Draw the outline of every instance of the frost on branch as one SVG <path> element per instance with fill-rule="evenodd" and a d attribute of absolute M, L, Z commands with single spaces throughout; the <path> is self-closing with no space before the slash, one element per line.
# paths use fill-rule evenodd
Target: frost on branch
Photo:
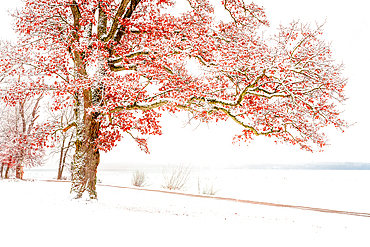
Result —
<path fill-rule="evenodd" d="M 222 0 L 222 4 L 229 13 L 235 25 L 253 29 L 261 25 L 269 25 L 265 14 L 264 9 L 258 6 L 252 2 L 251 4 L 247 5 L 245 4 L 244 0 Z"/>

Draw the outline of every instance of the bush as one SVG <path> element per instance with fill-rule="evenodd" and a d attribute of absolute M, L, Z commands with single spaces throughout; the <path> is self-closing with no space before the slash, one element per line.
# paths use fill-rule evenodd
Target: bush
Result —
<path fill-rule="evenodd" d="M 189 166 L 180 165 L 178 166 L 174 166 L 165 168 L 163 171 L 164 183 L 161 187 L 165 189 L 172 190 L 186 190 L 187 186 L 186 185 L 190 177 L 192 170 L 193 169 Z"/>
<path fill-rule="evenodd" d="M 210 184 L 207 182 L 203 187 L 201 191 L 201 183 L 199 177 L 198 178 L 198 191 L 199 195 L 201 193 L 205 195 L 214 195 L 219 191 L 221 190 L 219 189 L 215 189 L 213 183 L 213 182 Z"/>
<path fill-rule="evenodd" d="M 131 181 L 131 184 L 134 186 L 139 187 L 143 187 L 148 185 L 148 178 L 146 173 L 138 170 L 136 170 L 133 174 Z"/>
<path fill-rule="evenodd" d="M 202 194 L 209 195 L 214 195 L 219 191 L 221 190 L 217 189 L 214 189 L 213 182 L 210 186 L 207 184 L 203 187 Z"/>

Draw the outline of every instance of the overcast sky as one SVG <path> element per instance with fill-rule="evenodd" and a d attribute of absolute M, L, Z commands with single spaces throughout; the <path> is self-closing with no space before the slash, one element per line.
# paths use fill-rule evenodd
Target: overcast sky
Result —
<path fill-rule="evenodd" d="M 337 61 L 345 64 L 344 76 L 349 79 L 346 91 L 347 101 L 345 106 L 341 107 L 344 111 L 342 118 L 351 123 L 356 123 L 343 134 L 330 127 L 326 132 L 331 145 L 326 147 L 323 153 L 311 153 L 300 150 L 298 146 L 292 146 L 280 144 L 276 145 L 272 140 L 266 137 L 257 137 L 250 144 L 232 145 L 233 136 L 240 133 L 241 128 L 231 121 L 209 125 L 203 124 L 184 127 L 185 114 L 178 118 L 165 115 L 162 122 L 163 128 L 163 135 L 149 138 L 149 147 L 151 154 L 143 154 L 129 135 L 121 141 L 110 153 L 102 154 L 100 168 L 108 168 L 113 164 L 133 163 L 140 164 L 178 164 L 182 163 L 196 165 L 219 166 L 250 164 L 291 164 L 315 162 L 370 162 L 369 148 L 370 132 L 369 133 L 370 116 L 369 104 L 370 80 L 368 74 L 370 67 L 370 50 L 369 46 L 370 30 L 370 22 L 364 0 L 341 1 L 321 0 L 302 1 L 292 0 L 259 0 L 254 2 L 265 8 L 272 30 L 281 23 L 286 24 L 295 19 L 314 24 L 317 22 L 322 23 L 326 20 L 324 28 L 324 38 L 332 43 L 333 56 Z M 3 40 L 14 36 L 11 31 L 10 20 L 6 13 L 6 9 L 20 5 L 20 0 L 3 1 L 0 11 L 0 33 Z"/>

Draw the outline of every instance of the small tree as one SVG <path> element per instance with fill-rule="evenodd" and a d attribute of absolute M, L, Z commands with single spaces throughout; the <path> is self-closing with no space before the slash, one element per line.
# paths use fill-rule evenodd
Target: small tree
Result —
<path fill-rule="evenodd" d="M 52 155 L 56 154 L 59 155 L 58 169 L 57 180 L 61 180 L 63 176 L 63 172 L 66 167 L 70 172 L 71 168 L 71 164 L 73 159 L 72 154 L 74 150 L 74 133 L 72 132 L 59 131 L 70 124 L 73 120 L 73 113 L 71 107 L 67 107 L 57 110 L 59 111 L 49 111 L 49 114 L 54 124 L 54 129 L 55 127 L 54 134 L 55 138 L 54 145 L 51 151 Z"/>
<path fill-rule="evenodd" d="M 4 106 L 2 114 L 2 120 L 1 133 L 3 140 L 2 150 L 3 163 L 7 164 L 6 175 L 11 167 L 16 170 L 16 178 L 23 179 L 24 167 L 33 167 L 42 165 L 44 161 L 45 149 L 44 150 L 47 134 L 44 127 L 46 127 L 35 123 L 39 116 L 39 103 L 43 96 L 42 94 L 33 98 L 29 95 L 18 95 L 18 101 L 13 105 Z"/>
<path fill-rule="evenodd" d="M 15 167 L 15 162 L 10 155 L 2 153 L 1 164 L 1 177 L 3 177 L 3 175 L 2 173 L 5 166 L 5 169 L 4 178 L 7 179 L 9 178 L 9 175 L 10 169 L 14 169 Z"/>

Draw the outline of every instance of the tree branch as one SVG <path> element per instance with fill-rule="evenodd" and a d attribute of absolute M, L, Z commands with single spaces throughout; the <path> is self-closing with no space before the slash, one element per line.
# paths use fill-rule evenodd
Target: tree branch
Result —
<path fill-rule="evenodd" d="M 138 105 L 137 103 L 131 104 L 133 105 L 123 106 L 118 106 L 116 107 L 108 113 L 120 112 L 118 111 L 129 110 L 143 110 L 141 111 L 151 110 L 155 108 L 157 108 L 166 104 L 170 102 L 168 100 L 164 100 L 162 101 L 161 101 L 146 105 Z"/>
<path fill-rule="evenodd" d="M 136 70 L 137 68 L 137 64 L 128 64 L 127 67 L 123 66 L 117 66 L 113 64 L 108 65 L 110 66 L 110 70 L 114 72 L 117 72 L 127 70 Z"/>
<path fill-rule="evenodd" d="M 125 14 L 124 18 L 127 19 L 131 17 L 134 11 L 141 0 L 131 0 L 131 4 L 126 13 Z M 124 27 L 121 26 L 116 33 L 114 40 L 119 43 L 124 33 Z"/>
<path fill-rule="evenodd" d="M 72 31 L 73 38 L 77 41 L 79 40 L 78 31 L 80 30 L 81 26 L 79 22 L 80 21 L 81 15 L 78 5 L 75 0 L 73 0 L 72 4 L 70 6 L 71 10 L 73 15 L 74 23 L 73 25 L 75 29 L 73 33 Z"/>
<path fill-rule="evenodd" d="M 76 122 L 73 122 L 71 123 L 66 127 L 60 130 L 63 130 L 63 132 L 67 132 L 71 127 L 76 127 L 77 129 L 77 125 Z M 55 133 L 57 131 L 56 129 Z"/>
<path fill-rule="evenodd" d="M 256 136 L 263 135 L 268 135 L 272 133 L 280 132 L 282 130 L 274 130 L 272 127 L 269 131 L 259 132 L 253 127 L 245 124 L 238 119 L 237 118 L 236 116 L 230 113 L 230 111 L 224 108 L 219 107 L 215 106 L 213 109 L 224 112 L 226 114 L 237 123 L 247 129 L 251 130 Z"/>
<path fill-rule="evenodd" d="M 125 11 L 130 0 L 122 0 L 120 5 L 115 16 L 109 32 L 108 35 L 103 38 L 103 41 L 106 42 L 112 39 L 117 31 L 117 27 L 118 29 L 120 19 L 123 15 Z"/>
<path fill-rule="evenodd" d="M 106 35 L 107 29 L 107 17 L 105 12 L 102 8 L 100 2 L 99 5 L 98 10 L 99 8 L 98 17 L 98 21 L 97 34 L 99 39 L 104 35 Z"/>

